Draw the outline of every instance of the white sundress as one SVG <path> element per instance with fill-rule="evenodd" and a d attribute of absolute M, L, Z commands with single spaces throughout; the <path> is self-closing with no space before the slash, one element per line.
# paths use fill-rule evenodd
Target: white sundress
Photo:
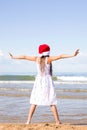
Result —
<path fill-rule="evenodd" d="M 47 64 L 47 57 L 45 60 L 45 70 L 43 74 L 40 69 L 40 64 L 37 62 L 36 61 L 37 65 L 37 69 L 38 73 L 35 79 L 34 85 L 32 90 L 30 100 L 30 104 L 41 105 L 45 105 L 43 106 L 47 105 L 45 106 L 52 105 L 57 105 L 57 100 L 55 91 L 55 87 L 53 82 L 52 77 L 50 74 L 50 64 Z"/>

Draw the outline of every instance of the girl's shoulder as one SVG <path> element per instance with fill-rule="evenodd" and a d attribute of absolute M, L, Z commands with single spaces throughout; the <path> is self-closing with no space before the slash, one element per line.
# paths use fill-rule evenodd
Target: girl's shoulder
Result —
<path fill-rule="evenodd" d="M 39 63 L 40 63 L 40 57 L 37 56 L 36 58 L 36 62 Z"/>
<path fill-rule="evenodd" d="M 47 63 L 49 64 L 53 61 L 49 60 L 52 58 L 51 57 L 52 56 L 47 57 Z"/>

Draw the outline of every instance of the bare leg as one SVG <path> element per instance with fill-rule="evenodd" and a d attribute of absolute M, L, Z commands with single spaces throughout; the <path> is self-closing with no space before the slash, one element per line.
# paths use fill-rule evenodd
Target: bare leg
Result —
<path fill-rule="evenodd" d="M 55 118 L 56 124 L 61 124 L 61 122 L 60 122 L 58 114 L 57 109 L 55 105 L 51 105 L 51 108 Z"/>
<path fill-rule="evenodd" d="M 28 117 L 27 123 L 25 124 L 30 124 L 30 122 L 34 113 L 35 109 L 36 109 L 36 105 L 31 105 Z"/>

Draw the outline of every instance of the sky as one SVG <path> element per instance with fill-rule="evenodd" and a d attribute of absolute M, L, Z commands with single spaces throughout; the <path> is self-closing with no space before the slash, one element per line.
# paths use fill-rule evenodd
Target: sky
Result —
<path fill-rule="evenodd" d="M 87 0 L 0 0 L 0 75 L 3 74 L 23 74 L 21 73 L 29 74 L 35 72 L 36 72 L 36 65 L 34 62 L 22 60 L 12 60 L 9 55 L 8 52 L 10 52 L 14 55 L 30 55 L 28 56 L 38 55 L 38 46 L 41 44 L 45 43 L 49 45 L 51 49 L 51 55 L 69 54 L 73 54 L 75 50 L 79 48 L 80 52 L 78 56 L 73 58 L 64 59 L 56 61 L 53 62 L 53 72 L 59 73 L 62 72 L 76 72 L 74 73 L 83 72 L 87 72 Z"/>

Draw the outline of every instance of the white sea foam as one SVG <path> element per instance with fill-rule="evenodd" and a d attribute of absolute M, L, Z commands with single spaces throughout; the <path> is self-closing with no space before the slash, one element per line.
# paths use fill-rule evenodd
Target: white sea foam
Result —
<path fill-rule="evenodd" d="M 0 84 L 4 84 L 2 83 L 6 84 L 10 83 L 15 84 L 19 84 L 24 83 L 28 84 L 29 83 L 34 83 L 34 81 L 0 81 Z"/>
<path fill-rule="evenodd" d="M 83 76 L 57 76 L 57 79 L 60 81 L 78 81 L 81 82 L 79 81 L 83 82 L 87 82 L 87 77 Z"/>

